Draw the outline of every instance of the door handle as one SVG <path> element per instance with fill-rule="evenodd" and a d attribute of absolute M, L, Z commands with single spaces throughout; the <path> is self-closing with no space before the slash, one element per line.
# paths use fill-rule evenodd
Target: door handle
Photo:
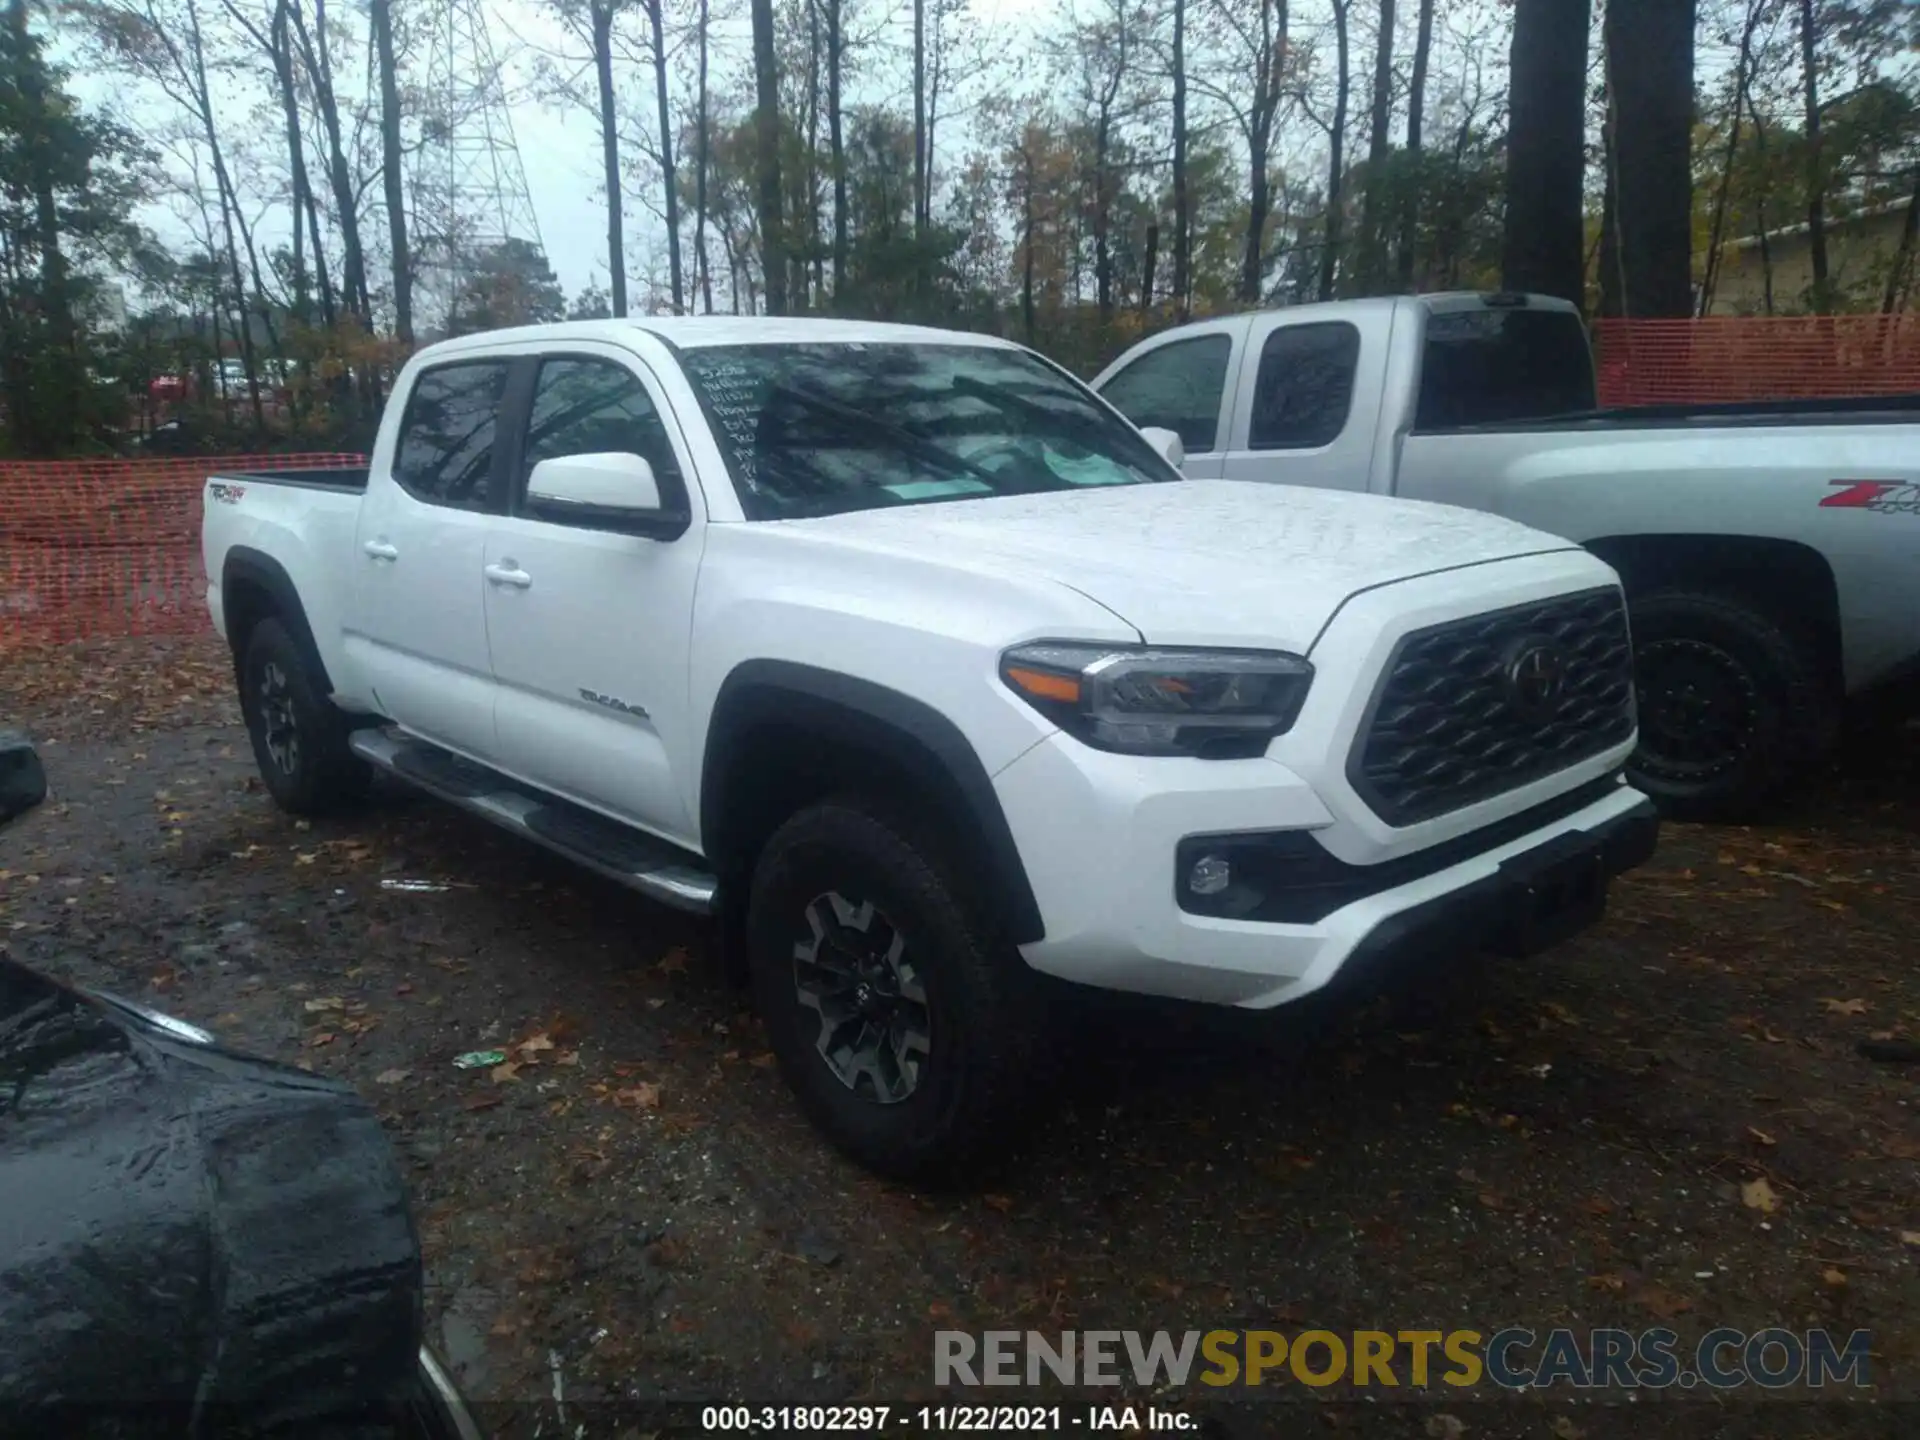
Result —
<path fill-rule="evenodd" d="M 374 560 L 389 561 L 397 560 L 399 552 L 395 546 L 380 540 L 369 540 L 363 544 L 363 552 Z"/>
<path fill-rule="evenodd" d="M 509 561 L 496 564 L 490 564 L 485 567 L 483 572 L 490 583 L 524 589 L 531 587 L 532 577 Z"/>

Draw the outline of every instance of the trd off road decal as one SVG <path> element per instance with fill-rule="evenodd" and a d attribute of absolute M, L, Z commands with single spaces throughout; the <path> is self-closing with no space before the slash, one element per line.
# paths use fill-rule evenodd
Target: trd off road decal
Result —
<path fill-rule="evenodd" d="M 224 504 L 238 504 L 245 494 L 245 486 L 213 481 L 209 488 L 214 499 Z"/>
<path fill-rule="evenodd" d="M 1888 480 L 1829 480 L 1829 486 L 1842 487 L 1819 501 L 1820 508 L 1860 508 L 1878 512 L 1920 514 L 1920 483 Z"/>

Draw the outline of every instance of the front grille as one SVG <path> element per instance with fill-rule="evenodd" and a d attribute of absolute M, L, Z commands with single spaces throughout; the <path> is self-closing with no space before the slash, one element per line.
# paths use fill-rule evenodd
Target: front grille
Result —
<path fill-rule="evenodd" d="M 1348 777 L 1363 800 L 1389 825 L 1404 826 L 1436 817 L 1543 778 L 1628 740 L 1634 728 L 1631 646 L 1623 597 L 1609 587 L 1432 626 L 1403 638 L 1392 656 L 1348 765 Z"/>

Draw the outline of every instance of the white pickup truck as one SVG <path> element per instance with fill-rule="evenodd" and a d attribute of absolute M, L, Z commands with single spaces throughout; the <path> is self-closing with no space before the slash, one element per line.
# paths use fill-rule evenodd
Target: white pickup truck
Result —
<path fill-rule="evenodd" d="M 1453 507 L 1180 478 L 1175 436 L 1143 436 L 1070 375 L 1020 347 L 977 336 L 867 323 L 691 318 L 574 323 L 472 336 L 427 347 L 399 375 L 365 473 L 212 476 L 207 483 L 203 542 L 212 616 L 233 650 L 244 712 L 266 788 L 299 814 L 344 804 L 384 769 L 665 903 L 712 915 L 750 980 L 784 1074 L 826 1135 L 878 1171 L 920 1177 L 964 1168 L 1041 1107 L 1034 1063 L 1069 982 L 1251 1008 L 1274 1006 L 1403 954 L 1440 966 L 1463 946 L 1531 953 L 1595 921 L 1611 877 L 1652 852 L 1658 820 L 1621 774 L 1636 728 L 1624 599 L 1608 566 L 1564 539 Z"/>
<path fill-rule="evenodd" d="M 1497 514 L 1580 542 L 1619 571 L 1629 596 L 1638 669 L 1641 745 L 1628 774 L 1677 818 L 1746 820 L 1761 814 L 1832 747 L 1844 697 L 1910 692 L 1920 657 L 1920 399 L 1596 410 L 1593 357 L 1577 311 L 1565 301 L 1526 295 L 1448 294 L 1338 302 L 1223 318 L 1165 331 L 1131 348 L 1096 378 L 1093 387 L 1138 424 L 1178 431 L 1189 477 L 1276 482 L 1443 502 Z"/>

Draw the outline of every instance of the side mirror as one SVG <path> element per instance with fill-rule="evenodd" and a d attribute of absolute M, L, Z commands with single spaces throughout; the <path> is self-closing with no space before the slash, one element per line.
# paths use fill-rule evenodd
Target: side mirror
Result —
<path fill-rule="evenodd" d="M 16 731 L 0 731 L 0 823 L 5 823 L 40 804 L 47 795 L 46 775 L 40 758 L 27 736 Z"/>
<path fill-rule="evenodd" d="M 1140 433 L 1156 451 L 1175 469 L 1183 468 L 1185 456 L 1184 444 L 1177 432 L 1161 427 L 1142 427 Z"/>
<path fill-rule="evenodd" d="M 685 511 L 664 510 L 660 484 L 649 461 L 632 452 L 600 452 L 547 459 L 536 464 L 528 479 L 526 505 L 531 518 L 584 528 L 670 539 L 685 531 L 691 520 Z"/>

